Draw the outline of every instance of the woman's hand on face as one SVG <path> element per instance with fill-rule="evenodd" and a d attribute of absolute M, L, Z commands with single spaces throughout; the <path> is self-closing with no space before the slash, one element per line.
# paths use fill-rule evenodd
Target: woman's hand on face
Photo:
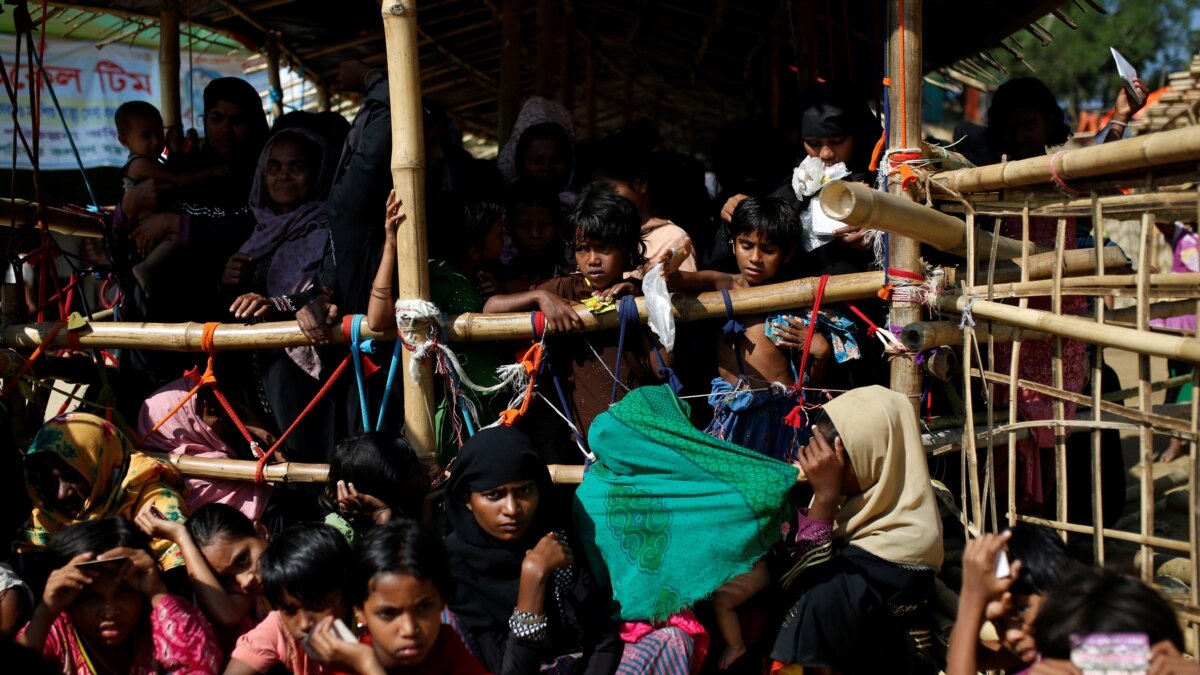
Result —
<path fill-rule="evenodd" d="M 346 514 L 369 517 L 377 524 L 381 524 L 390 520 L 391 510 L 389 506 L 378 498 L 372 495 L 360 492 L 355 488 L 354 484 L 339 480 L 336 484 L 337 501 L 339 510 Z"/>
<path fill-rule="evenodd" d="M 384 672 L 375 657 L 372 647 L 363 643 L 346 641 L 336 633 L 333 626 L 335 617 L 325 617 L 312 628 L 304 642 L 304 648 L 312 658 L 325 665 L 353 671 L 363 675 Z"/>
<path fill-rule="evenodd" d="M 393 188 L 389 194 L 386 204 L 385 233 L 388 237 L 394 239 L 397 233 L 399 224 L 406 220 L 406 215 L 400 211 L 403 202 L 397 196 Z"/>
<path fill-rule="evenodd" d="M 569 302 L 557 295 L 543 290 L 538 296 L 539 310 L 543 313 L 547 328 L 549 328 L 552 334 L 562 334 L 582 330 L 584 323 Z"/>
<path fill-rule="evenodd" d="M 70 606 L 81 591 L 92 583 L 98 572 L 77 567 L 79 563 L 90 561 L 95 557 L 91 552 L 85 552 L 74 557 L 64 566 L 54 571 L 50 574 L 46 583 L 42 597 L 42 602 L 50 613 L 56 616 Z"/>
<path fill-rule="evenodd" d="M 301 308 L 296 315 L 297 323 L 304 334 L 314 345 L 323 345 L 330 344 L 332 337 L 332 328 L 338 321 L 338 307 L 331 302 L 329 296 L 319 295 L 311 303 Z"/>
<path fill-rule="evenodd" d="M 1151 648 L 1150 657 L 1150 668 L 1147 675 L 1200 675 L 1200 666 L 1197 662 L 1186 659 L 1170 641 L 1165 640 L 1156 644 Z"/>
<path fill-rule="evenodd" d="M 559 541 L 557 535 L 552 532 L 542 537 L 534 548 L 527 552 L 522 565 L 544 574 L 548 574 L 553 571 L 573 564 L 573 553 L 570 548 Z"/>
<path fill-rule="evenodd" d="M 124 547 L 119 547 L 99 555 L 98 560 L 123 556 L 127 557 L 122 568 L 121 577 L 130 587 L 150 600 L 166 593 L 167 589 L 160 576 L 157 562 L 147 553 L 143 550 Z"/>
<path fill-rule="evenodd" d="M 839 436 L 832 447 L 814 425 L 812 429 L 813 436 L 809 443 L 799 449 L 798 462 L 808 478 L 809 484 L 814 492 L 813 504 L 836 505 L 841 501 L 843 477 L 845 469 L 845 449 Z"/>
<path fill-rule="evenodd" d="M 135 516 L 135 524 L 149 536 L 177 543 L 188 534 L 183 522 L 175 521 L 160 517 L 152 513 L 149 505 Z"/>
<path fill-rule="evenodd" d="M 736 194 L 727 199 L 727 200 L 723 206 L 720 215 L 722 220 L 726 223 L 731 223 L 733 214 L 739 204 L 749 197 L 743 194 Z"/>
<path fill-rule="evenodd" d="M 1009 576 L 1002 578 L 996 577 L 998 554 L 1006 550 L 1007 541 L 1011 538 L 1010 530 L 1000 534 L 986 534 L 967 542 L 963 555 L 963 576 L 960 597 L 964 600 L 971 600 L 981 604 L 985 610 L 988 604 L 999 601 L 1004 604 L 1003 599 L 1016 579 L 1020 569 L 1020 560 L 1011 563 Z"/>
<path fill-rule="evenodd" d="M 253 260 L 246 254 L 239 252 L 233 254 L 225 264 L 219 284 L 224 288 L 234 288 L 250 283 L 253 271 Z"/>
<path fill-rule="evenodd" d="M 269 300 L 261 294 L 257 293 L 247 293 L 238 297 L 231 305 L 229 311 L 236 318 L 241 319 L 260 318 L 268 314 L 273 308 Z"/>

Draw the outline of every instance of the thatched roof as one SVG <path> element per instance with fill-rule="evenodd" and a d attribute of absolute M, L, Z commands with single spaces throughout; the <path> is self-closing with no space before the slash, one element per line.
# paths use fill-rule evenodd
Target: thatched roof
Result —
<path fill-rule="evenodd" d="M 891 0 L 626 0 L 622 1 L 572 0 L 542 4 L 553 16 L 555 98 L 572 101 L 582 134 L 588 135 L 586 89 L 589 53 L 594 70 L 597 122 L 600 134 L 623 125 L 630 115 L 656 120 L 665 133 L 684 144 L 697 134 L 706 135 L 728 119 L 750 116 L 771 117 L 770 105 L 777 100 L 784 111 L 803 83 L 820 78 L 855 82 L 869 95 L 878 93 L 884 73 L 887 10 Z M 253 51 L 261 51 L 270 30 L 281 33 L 284 59 L 316 80 L 331 79 L 341 59 L 358 58 L 382 66 L 384 49 L 379 3 L 369 0 L 177 0 L 195 25 L 229 36 Z M 418 4 L 423 91 L 469 131 L 488 137 L 497 136 L 501 49 L 501 26 L 504 0 L 426 0 Z M 1003 39 L 1025 29 L 1042 41 L 1049 38 L 1035 21 L 1067 4 L 1069 0 L 974 0 L 968 9 L 957 0 L 924 0 L 924 58 L 928 71 L 949 67 L 960 80 L 1001 78 L 986 49 L 1013 49 Z M 135 22 L 158 16 L 160 0 L 86 0 L 48 3 L 57 18 L 90 11 L 115 13 Z M 521 1 L 520 97 L 535 93 L 538 1 Z M 575 87 L 569 92 L 562 87 L 563 73 L 570 73 Z"/>

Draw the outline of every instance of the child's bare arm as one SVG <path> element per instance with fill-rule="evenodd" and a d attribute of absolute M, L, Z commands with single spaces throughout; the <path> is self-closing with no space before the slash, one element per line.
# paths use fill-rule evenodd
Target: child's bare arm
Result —
<path fill-rule="evenodd" d="M 750 571 L 732 578 L 717 589 L 714 596 L 714 602 L 724 608 L 733 609 L 739 606 L 770 585 L 770 578 L 765 561 L 759 559 Z"/>
<path fill-rule="evenodd" d="M 536 310 L 541 311 L 545 318 L 547 328 L 553 333 L 559 334 L 583 329 L 582 320 L 569 302 L 557 295 L 546 290 L 533 290 L 527 292 L 504 295 L 494 295 L 487 299 L 483 309 L 483 313 L 500 313 Z"/>
<path fill-rule="evenodd" d="M 667 284 L 670 289 L 692 292 L 697 292 L 727 290 L 735 288 L 735 276 L 727 273 L 709 270 L 703 270 L 692 272 L 678 270 L 667 276 Z"/>
<path fill-rule="evenodd" d="M 208 167 L 203 169 L 185 172 L 173 170 L 152 159 L 144 157 L 138 157 L 129 164 L 126 170 L 128 177 L 133 180 L 139 181 L 147 179 L 153 179 L 171 184 L 178 187 L 186 187 L 227 172 L 227 168 L 220 166 Z"/>
<path fill-rule="evenodd" d="M 382 255 L 372 287 L 367 312 L 367 321 L 370 329 L 376 331 L 396 327 L 393 302 L 392 283 L 396 276 L 396 257 L 397 253 L 396 236 L 398 226 L 406 217 L 400 210 L 401 202 L 392 190 L 389 195 L 386 205 L 385 236 Z"/>

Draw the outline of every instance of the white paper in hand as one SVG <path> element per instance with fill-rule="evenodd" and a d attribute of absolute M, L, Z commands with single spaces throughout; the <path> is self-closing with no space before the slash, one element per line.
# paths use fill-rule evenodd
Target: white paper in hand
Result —
<path fill-rule="evenodd" d="M 643 279 L 642 289 L 649 317 L 648 322 L 652 330 L 657 336 L 664 349 L 668 352 L 672 352 L 675 339 L 675 325 L 672 305 L 669 292 L 662 271 L 662 263 L 653 265 Z"/>
<path fill-rule="evenodd" d="M 1125 87 L 1132 104 L 1136 106 L 1141 106 L 1142 100 L 1135 87 L 1133 81 L 1137 76 L 1137 72 L 1133 65 L 1126 59 L 1114 48 L 1109 47 L 1117 67 L 1118 74 L 1124 82 Z"/>

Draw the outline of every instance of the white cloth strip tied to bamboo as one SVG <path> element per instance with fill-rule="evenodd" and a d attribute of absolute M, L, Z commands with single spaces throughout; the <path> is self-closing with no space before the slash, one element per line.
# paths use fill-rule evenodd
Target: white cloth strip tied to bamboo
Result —
<path fill-rule="evenodd" d="M 507 364 L 496 369 L 500 382 L 491 386 L 479 385 L 471 380 L 462 367 L 460 360 L 451 348 L 438 338 L 441 331 L 441 312 L 434 303 L 424 300 L 402 300 L 395 302 L 395 310 L 398 338 L 414 353 L 409 365 L 409 376 L 415 383 L 420 381 L 419 362 L 428 358 L 434 349 L 439 350 L 453 369 L 460 383 L 476 393 L 491 394 L 510 387 L 516 392 L 528 387 L 529 379 L 522 364 Z M 429 326 L 425 339 L 418 339 L 417 330 L 422 326 Z"/>

